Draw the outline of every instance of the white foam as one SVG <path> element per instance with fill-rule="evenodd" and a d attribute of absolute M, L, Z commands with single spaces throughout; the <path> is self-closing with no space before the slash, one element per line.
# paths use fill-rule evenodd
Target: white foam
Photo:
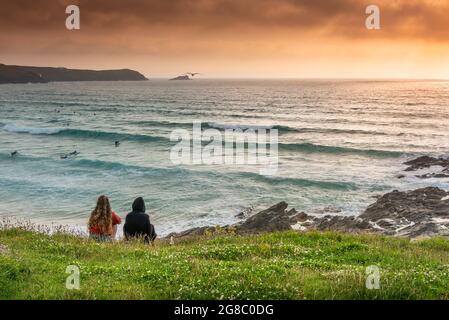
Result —
<path fill-rule="evenodd" d="M 23 127 L 17 126 L 13 124 L 8 124 L 3 127 L 3 130 L 14 133 L 27 133 L 37 135 L 47 134 L 48 135 L 55 134 L 63 130 L 62 128 L 49 128 L 29 127 Z"/>
<path fill-rule="evenodd" d="M 307 228 L 303 226 L 301 226 L 303 225 L 299 222 L 293 225 L 291 225 L 291 228 L 294 230 L 299 231 L 303 231 L 307 230 Z"/>
<path fill-rule="evenodd" d="M 438 224 L 449 224 L 449 219 L 439 218 L 435 217 L 431 219 L 433 220 L 432 221 Z"/>

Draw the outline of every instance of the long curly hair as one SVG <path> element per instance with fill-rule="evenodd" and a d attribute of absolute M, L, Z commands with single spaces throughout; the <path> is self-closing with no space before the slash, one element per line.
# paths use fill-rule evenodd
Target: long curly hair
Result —
<path fill-rule="evenodd" d="M 88 224 L 89 228 L 94 227 L 98 227 L 101 233 L 108 234 L 112 232 L 112 212 L 110 204 L 108 197 L 103 195 L 98 198 L 96 207 L 91 213 Z"/>

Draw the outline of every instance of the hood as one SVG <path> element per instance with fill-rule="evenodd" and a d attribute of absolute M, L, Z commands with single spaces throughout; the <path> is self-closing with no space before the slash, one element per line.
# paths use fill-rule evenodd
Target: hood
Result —
<path fill-rule="evenodd" d="M 133 212 L 145 212 L 146 208 L 145 207 L 145 203 L 143 198 L 141 197 L 137 197 L 139 198 L 135 199 L 132 205 L 132 208 Z"/>

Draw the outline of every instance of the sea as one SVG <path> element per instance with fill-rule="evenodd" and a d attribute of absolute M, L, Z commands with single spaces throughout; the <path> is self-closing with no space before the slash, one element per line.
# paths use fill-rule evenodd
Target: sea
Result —
<path fill-rule="evenodd" d="M 196 79 L 191 81 L 170 81 L 163 79 L 152 79 L 147 81 L 117 82 L 68 82 L 41 84 L 14 84 L 0 85 L 0 217 L 14 217 L 42 224 L 72 226 L 84 231 L 90 213 L 95 206 L 97 197 L 104 194 L 110 198 L 113 209 L 124 219 L 136 197 L 142 196 L 146 200 L 147 210 L 159 235 L 205 225 L 224 225 L 239 222 L 238 213 L 264 209 L 285 200 L 291 208 L 311 214 L 331 214 L 358 215 L 380 195 L 393 190 L 406 190 L 429 186 L 449 189 L 449 180 L 442 178 L 421 179 L 416 177 L 419 172 L 403 172 L 405 161 L 421 155 L 449 156 L 449 81 L 361 80 Z M 252 164 L 185 164 L 174 163 L 170 155 L 176 143 L 169 138 L 176 129 L 192 130 L 192 124 L 199 121 L 205 129 L 227 130 L 255 128 L 276 129 L 278 133 L 277 171 L 273 174 L 265 174 Z"/>

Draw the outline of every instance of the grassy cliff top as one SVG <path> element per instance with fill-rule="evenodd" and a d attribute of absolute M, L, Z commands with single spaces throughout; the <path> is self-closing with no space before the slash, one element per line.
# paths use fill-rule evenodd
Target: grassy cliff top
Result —
<path fill-rule="evenodd" d="M 292 232 L 273 233 L 255 236 L 214 235 L 172 245 L 159 243 L 152 247 L 134 243 L 96 243 L 79 237 L 61 234 L 50 236 L 20 229 L 0 230 L 0 298 L 7 299 L 241 299 L 449 299 L 449 240 L 440 238 L 413 242 L 409 240 L 379 236 L 313 232 L 302 233 Z M 66 267 L 74 264 L 80 268 L 80 290 L 66 290 Z M 376 265 L 380 272 L 380 289 L 366 289 L 366 267 Z"/>

